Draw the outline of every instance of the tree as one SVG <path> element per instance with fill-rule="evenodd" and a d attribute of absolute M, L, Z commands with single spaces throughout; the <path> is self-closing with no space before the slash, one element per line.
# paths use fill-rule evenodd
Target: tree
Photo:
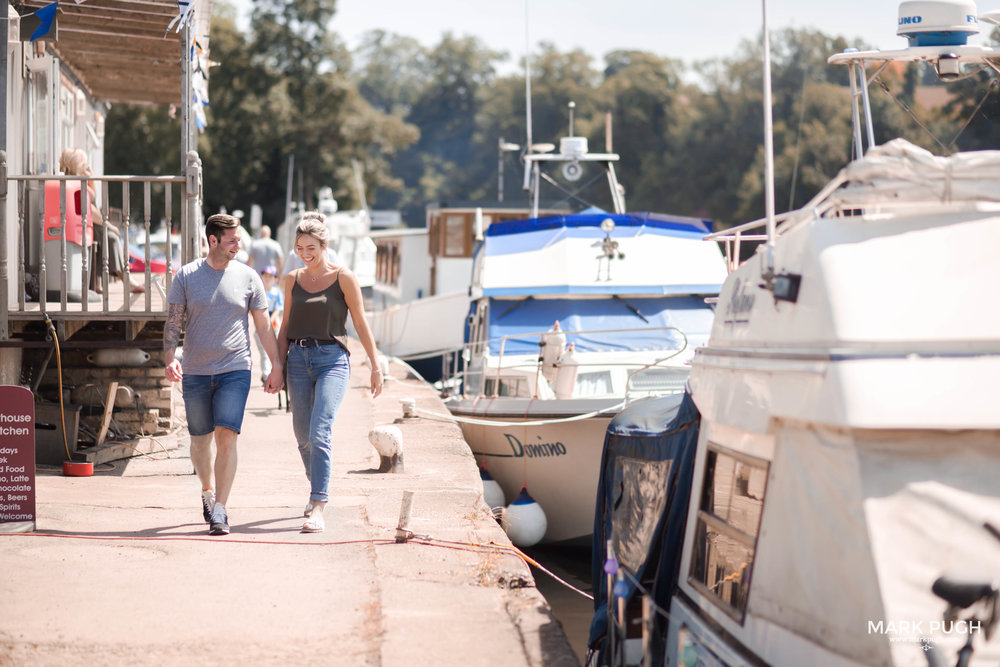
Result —
<path fill-rule="evenodd" d="M 354 65 L 352 75 L 360 95 L 374 108 L 384 113 L 405 117 L 423 88 L 428 84 L 428 57 L 426 51 L 415 39 L 375 30 L 363 35 L 360 46 L 353 54 Z"/>
<path fill-rule="evenodd" d="M 401 181 L 390 174 L 390 163 L 398 149 L 416 140 L 416 130 L 399 119 L 374 109 L 358 93 L 350 75 L 350 56 L 327 26 L 335 8 L 334 0 L 255 0 L 249 36 L 238 29 L 232 9 L 221 3 L 212 25 L 211 58 L 219 64 L 210 70 L 209 126 L 198 140 L 204 171 L 205 212 L 246 207 L 257 202 L 264 210 L 266 224 L 278 224 L 284 217 L 288 161 L 295 155 L 296 179 L 309 207 L 315 204 L 314 194 L 321 186 L 331 185 L 343 208 L 361 206 L 352 166 L 355 159 L 362 164 L 367 193 L 400 187 Z M 114 121 L 129 128 L 126 133 L 109 135 L 107 163 L 128 173 L 177 173 L 179 124 L 161 110 L 118 108 Z"/>
<path fill-rule="evenodd" d="M 477 117 L 480 110 L 479 90 L 493 85 L 495 78 L 495 64 L 506 55 L 486 48 L 475 38 L 457 38 L 449 33 L 444 35 L 440 43 L 427 53 L 428 78 L 426 84 L 413 101 L 406 118 L 407 122 L 419 128 L 419 140 L 400 154 L 393 164 L 393 170 L 403 178 L 405 185 L 399 195 L 380 198 L 379 204 L 400 207 L 406 220 L 422 220 L 426 203 L 451 199 L 467 200 L 486 196 L 488 187 L 485 175 L 492 167 L 495 148 L 485 151 L 477 133 Z"/>

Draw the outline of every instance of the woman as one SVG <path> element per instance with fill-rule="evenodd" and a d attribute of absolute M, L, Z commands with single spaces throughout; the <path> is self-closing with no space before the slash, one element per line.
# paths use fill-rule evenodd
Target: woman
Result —
<path fill-rule="evenodd" d="M 293 428 L 311 490 L 302 532 L 322 532 L 325 527 L 323 513 L 328 500 L 328 490 L 331 471 L 331 434 L 333 422 L 348 385 L 350 366 L 345 321 L 349 313 L 371 367 L 370 388 L 373 398 L 381 393 L 384 379 L 376 361 L 377 352 L 373 336 L 365 317 L 361 290 L 356 276 L 347 268 L 333 264 L 326 259 L 328 232 L 323 215 L 314 211 L 304 214 L 296 230 L 295 251 L 305 266 L 290 273 L 286 286 L 284 317 L 278 334 L 279 358 L 286 358 L 287 385 L 293 416 Z"/>
<path fill-rule="evenodd" d="M 94 181 L 88 181 L 87 186 L 90 205 L 91 218 L 95 226 L 104 226 L 107 230 L 107 248 L 103 248 L 103 234 L 96 229 L 94 234 L 96 242 L 108 259 L 108 270 L 111 277 L 122 277 L 124 273 L 124 254 L 120 230 L 113 224 L 105 221 L 96 204 L 96 193 Z M 60 158 L 59 170 L 66 175 L 93 176 L 84 150 L 74 148 L 64 150 Z M 95 256 L 95 263 L 92 268 L 92 284 L 96 292 L 103 292 L 99 277 L 102 267 L 96 261 L 103 255 L 99 254 Z M 130 286 L 132 293 L 145 292 L 143 285 L 132 280 L 130 275 Z"/>

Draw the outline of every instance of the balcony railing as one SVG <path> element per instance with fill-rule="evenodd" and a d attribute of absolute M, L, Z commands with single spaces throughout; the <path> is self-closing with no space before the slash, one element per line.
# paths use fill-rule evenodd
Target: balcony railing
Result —
<path fill-rule="evenodd" d="M 188 157 L 187 176 L 107 176 L 7 175 L 5 155 L 0 155 L 0 340 L 9 340 L 11 319 L 43 319 L 47 313 L 54 318 L 95 320 L 100 319 L 165 319 L 167 295 L 175 267 L 200 255 L 200 165 L 196 153 Z M 120 232 L 123 268 L 120 283 L 110 273 L 109 230 L 106 223 L 114 224 Z M 162 254 L 154 247 L 153 230 L 163 230 L 165 241 Z M 16 221 L 8 220 L 8 197 L 16 197 Z M 12 247 L 8 242 L 11 222 L 17 227 L 17 243 Z M 129 278 L 137 278 L 143 289 L 132 292 Z M 101 223 L 92 212 L 92 204 L 99 211 Z M 129 266 L 142 266 L 141 272 L 133 273 Z M 179 239 L 179 248 L 174 247 L 173 239 Z"/>

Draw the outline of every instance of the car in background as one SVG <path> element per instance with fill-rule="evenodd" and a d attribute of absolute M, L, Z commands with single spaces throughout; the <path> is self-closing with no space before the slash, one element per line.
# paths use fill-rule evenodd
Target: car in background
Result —
<path fill-rule="evenodd" d="M 167 269 L 166 254 L 166 235 L 163 229 L 149 236 L 150 254 L 150 269 L 152 274 L 165 274 Z M 144 273 L 146 269 L 145 235 L 137 234 L 130 241 L 128 250 L 129 260 L 129 272 L 134 273 Z M 179 234 L 171 234 L 171 272 L 175 273 L 180 267 L 181 247 Z"/>

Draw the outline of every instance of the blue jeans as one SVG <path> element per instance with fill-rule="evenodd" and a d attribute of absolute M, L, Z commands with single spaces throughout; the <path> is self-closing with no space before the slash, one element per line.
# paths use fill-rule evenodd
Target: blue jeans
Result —
<path fill-rule="evenodd" d="M 294 344 L 290 345 L 286 364 L 288 392 L 293 414 L 293 428 L 307 477 L 311 483 L 310 501 L 328 501 L 328 490 L 331 471 L 331 453 L 332 427 L 340 404 L 346 392 L 350 373 L 349 355 L 339 344 L 333 344 L 307 348 L 300 347 Z"/>
<path fill-rule="evenodd" d="M 182 379 L 182 388 L 189 433 L 193 436 L 206 435 L 214 432 L 215 427 L 224 427 L 239 433 L 241 428 L 250 387 L 251 373 L 247 370 L 242 370 L 213 375 L 197 375 L 183 374 Z"/>

